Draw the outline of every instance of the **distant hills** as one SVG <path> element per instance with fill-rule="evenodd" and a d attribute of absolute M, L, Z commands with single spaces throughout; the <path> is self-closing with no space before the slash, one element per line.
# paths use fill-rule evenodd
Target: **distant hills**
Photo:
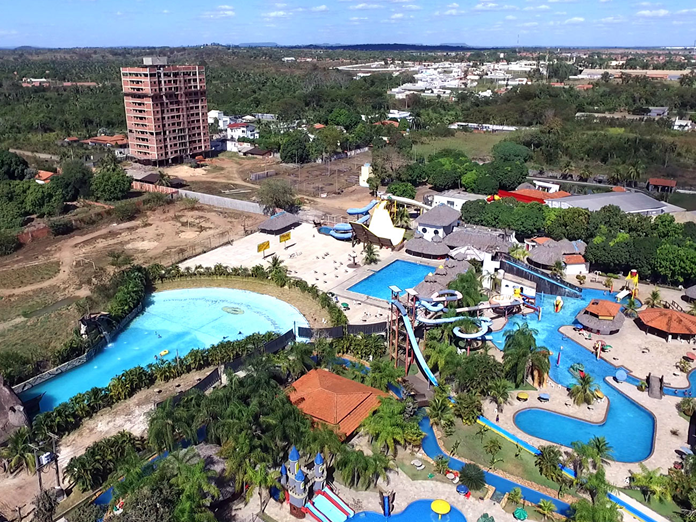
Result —
<path fill-rule="evenodd" d="M 451 44 L 429 45 L 386 43 L 384 44 L 356 44 L 344 45 L 340 44 L 332 45 L 316 45 L 294 46 L 288 46 L 288 48 L 303 49 L 327 49 L 365 51 L 397 51 L 448 52 L 458 52 L 472 49 L 468 44 Z"/>

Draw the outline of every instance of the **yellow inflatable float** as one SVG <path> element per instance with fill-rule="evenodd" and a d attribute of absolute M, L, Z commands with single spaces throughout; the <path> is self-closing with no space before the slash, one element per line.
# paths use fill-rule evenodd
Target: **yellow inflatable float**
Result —
<path fill-rule="evenodd" d="M 164 350 L 160 352 L 159 355 L 161 357 L 165 356 L 169 354 L 169 351 L 168 350 Z"/>

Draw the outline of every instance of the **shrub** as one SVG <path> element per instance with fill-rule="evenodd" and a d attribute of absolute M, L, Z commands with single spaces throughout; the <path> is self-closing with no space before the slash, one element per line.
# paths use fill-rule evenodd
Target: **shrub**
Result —
<path fill-rule="evenodd" d="M 107 167 L 101 169 L 97 175 L 92 178 L 91 183 L 91 192 L 98 200 L 105 201 L 117 201 L 125 198 L 130 190 L 132 180 L 121 167 Z"/>
<path fill-rule="evenodd" d="M 117 204 L 114 208 L 114 215 L 119 221 L 124 222 L 131 220 L 138 214 L 138 208 L 134 202 L 129 201 Z"/>
<path fill-rule="evenodd" d="M 485 487 L 486 484 L 484 472 L 478 465 L 472 463 L 464 465 L 460 472 L 460 482 L 466 486 L 472 491 L 478 491 Z"/>
<path fill-rule="evenodd" d="M 133 260 L 132 256 L 122 251 L 109 251 L 107 255 L 111 259 L 110 264 L 115 267 L 121 267 L 126 266 L 132 264 Z"/>
<path fill-rule="evenodd" d="M 83 338 L 75 331 L 73 336 L 52 354 L 52 361 L 55 366 L 59 365 L 85 354 L 89 347 L 89 342 Z"/>
<path fill-rule="evenodd" d="M 143 208 L 148 209 L 152 209 L 160 207 L 172 203 L 172 199 L 169 195 L 156 192 L 148 192 L 143 198 Z"/>
<path fill-rule="evenodd" d="M 389 185 L 387 191 L 395 196 L 413 199 L 416 197 L 416 189 L 411 183 L 407 182 L 394 182 Z"/>
<path fill-rule="evenodd" d="M 696 411 L 696 399 L 689 397 L 685 397 L 679 402 L 678 407 L 679 411 L 685 415 L 689 417 L 693 416 Z"/>
<path fill-rule="evenodd" d="M 27 379 L 32 375 L 33 365 L 31 359 L 22 353 L 11 350 L 0 352 L 0 373 L 8 384 L 14 385 Z"/>
<path fill-rule="evenodd" d="M 51 220 L 48 225 L 50 229 L 53 236 L 60 236 L 69 234 L 74 231 L 75 227 L 71 221 L 63 219 L 57 220 Z"/>
<path fill-rule="evenodd" d="M 15 234 L 5 231 L 0 231 L 0 256 L 8 255 L 11 254 L 20 248 L 20 243 Z"/>

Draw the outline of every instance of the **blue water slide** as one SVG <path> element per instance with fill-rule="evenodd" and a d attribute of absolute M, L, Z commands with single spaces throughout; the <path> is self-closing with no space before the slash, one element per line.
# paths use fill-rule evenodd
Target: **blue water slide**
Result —
<path fill-rule="evenodd" d="M 332 490 L 327 487 L 322 489 L 322 494 L 328 498 L 341 509 L 346 512 L 350 516 L 355 514 L 354 510 L 349 506 L 336 494 Z"/>
<path fill-rule="evenodd" d="M 310 501 L 305 506 L 305 507 L 315 519 L 319 522 L 332 522 L 326 515 L 317 509 L 315 505 Z"/>
<path fill-rule="evenodd" d="M 353 235 L 352 231 L 348 232 L 337 232 L 336 230 L 332 229 L 328 232 L 328 234 L 336 239 L 341 240 L 348 240 L 352 239 Z"/>
<path fill-rule="evenodd" d="M 430 301 L 424 300 L 420 300 L 418 305 L 431 312 L 440 312 L 445 309 L 445 305 L 442 303 L 435 303 Z"/>
<path fill-rule="evenodd" d="M 322 495 L 316 495 L 312 502 L 315 508 L 331 522 L 344 522 L 347 520 L 348 516 L 344 513 L 326 497 Z"/>
<path fill-rule="evenodd" d="M 360 224 L 366 224 L 369 220 L 371 216 L 368 214 L 367 214 L 357 219 L 357 221 L 356 222 Z"/>
<path fill-rule="evenodd" d="M 479 324 L 480 328 L 477 332 L 471 333 L 463 333 L 459 327 L 454 328 L 452 332 L 456 337 L 464 339 L 476 339 L 485 336 L 489 329 L 492 323 L 491 319 L 485 318 L 474 318 L 473 321 Z"/>
<path fill-rule="evenodd" d="M 424 374 L 434 386 L 438 386 L 438 381 L 428 366 L 422 353 L 419 348 L 417 340 L 414 333 L 410 319 L 404 306 L 399 301 L 392 301 L 392 304 L 397 307 L 398 310 L 401 315 L 415 356 Z"/>
<path fill-rule="evenodd" d="M 347 209 L 347 213 L 350 215 L 360 215 L 368 213 L 371 209 L 379 203 L 379 200 L 374 200 L 364 207 L 360 208 L 351 208 Z"/>

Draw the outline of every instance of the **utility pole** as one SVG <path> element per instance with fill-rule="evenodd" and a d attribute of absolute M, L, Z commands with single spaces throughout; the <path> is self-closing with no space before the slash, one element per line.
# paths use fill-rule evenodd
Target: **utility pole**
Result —
<path fill-rule="evenodd" d="M 38 457 L 39 446 L 30 442 L 29 446 L 33 451 L 35 462 L 36 474 L 38 478 L 39 494 L 40 496 L 44 488 L 43 487 L 41 475 L 41 467 L 39 463 L 39 455 Z"/>

